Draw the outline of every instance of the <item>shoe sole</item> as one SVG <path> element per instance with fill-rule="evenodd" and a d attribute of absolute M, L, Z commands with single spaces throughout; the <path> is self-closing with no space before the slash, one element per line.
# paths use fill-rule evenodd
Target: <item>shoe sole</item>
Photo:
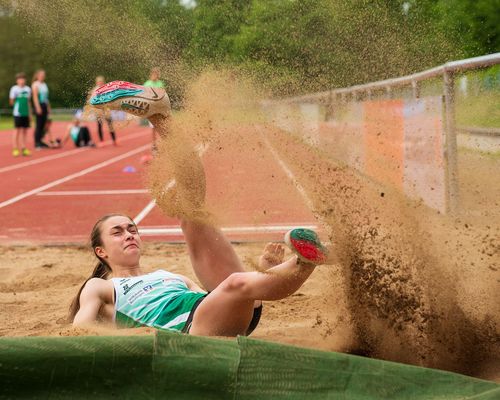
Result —
<path fill-rule="evenodd" d="M 153 115 L 160 114 L 169 117 L 171 108 L 170 101 L 167 94 L 164 89 L 147 87 L 123 81 L 113 81 L 97 89 L 89 101 L 90 105 L 99 108 L 106 108 L 116 110 L 120 110 L 142 118 L 148 118 Z"/>
<path fill-rule="evenodd" d="M 291 233 L 296 229 L 293 229 L 288 231 L 285 235 L 284 240 L 285 244 L 291 249 L 293 253 L 297 255 L 298 259 L 305 263 L 316 265 L 320 265 L 325 263 L 327 258 L 326 251 L 326 250 L 321 244 L 320 251 L 322 255 L 321 259 L 312 260 L 305 257 L 299 251 L 292 242 L 291 237 Z"/>

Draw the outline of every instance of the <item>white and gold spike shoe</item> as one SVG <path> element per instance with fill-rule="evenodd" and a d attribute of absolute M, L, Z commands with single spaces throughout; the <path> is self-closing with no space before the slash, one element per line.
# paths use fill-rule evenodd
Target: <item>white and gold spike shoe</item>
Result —
<path fill-rule="evenodd" d="M 108 83 L 97 89 L 89 101 L 89 104 L 97 108 L 113 110 L 120 110 L 142 118 L 149 118 L 154 115 L 159 115 L 168 118 L 171 111 L 170 101 L 168 96 L 164 89 L 148 87 L 143 86 L 124 81 L 114 81 Z"/>

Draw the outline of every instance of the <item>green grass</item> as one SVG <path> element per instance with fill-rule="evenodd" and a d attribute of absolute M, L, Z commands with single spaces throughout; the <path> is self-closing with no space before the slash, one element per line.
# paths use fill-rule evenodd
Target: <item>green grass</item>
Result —
<path fill-rule="evenodd" d="M 500 91 L 491 91 L 489 92 L 484 92 L 479 96 L 472 96 L 465 98 L 458 98 L 456 102 L 456 124 L 459 126 L 472 126 L 490 128 L 500 128 Z"/>
<path fill-rule="evenodd" d="M 13 118 L 11 117 L 0 116 L 0 131 L 10 129 L 14 128 L 13 127 Z"/>
<path fill-rule="evenodd" d="M 74 115 L 72 114 L 51 114 L 51 119 L 54 121 L 70 121 L 72 120 Z"/>

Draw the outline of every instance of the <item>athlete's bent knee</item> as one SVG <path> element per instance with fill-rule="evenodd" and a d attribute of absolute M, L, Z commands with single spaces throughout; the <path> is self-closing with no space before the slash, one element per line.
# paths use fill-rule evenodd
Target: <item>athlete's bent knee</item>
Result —
<path fill-rule="evenodd" d="M 221 284 L 223 290 L 229 294 L 237 295 L 243 298 L 250 298 L 250 285 L 249 285 L 247 273 L 243 272 L 236 272 L 229 275 Z"/>

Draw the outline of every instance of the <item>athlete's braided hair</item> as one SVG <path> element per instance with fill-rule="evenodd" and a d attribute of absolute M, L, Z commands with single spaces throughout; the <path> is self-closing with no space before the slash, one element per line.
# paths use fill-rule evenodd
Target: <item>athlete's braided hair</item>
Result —
<path fill-rule="evenodd" d="M 126 215 L 113 213 L 115 214 L 106 214 L 97 221 L 92 230 L 90 237 L 90 244 L 95 256 L 97 257 L 98 261 L 91 275 L 83 284 L 80 288 L 76 296 L 71 303 L 69 310 L 69 315 L 68 320 L 72 323 L 76 315 L 80 308 L 80 296 L 83 289 L 88 281 L 93 278 L 107 279 L 112 272 L 110 267 L 107 262 L 96 254 L 95 249 L 98 247 L 103 245 L 101 231 L 101 225 L 108 219 L 115 216 L 124 216 L 128 218 L 132 221 L 132 219 Z"/>

